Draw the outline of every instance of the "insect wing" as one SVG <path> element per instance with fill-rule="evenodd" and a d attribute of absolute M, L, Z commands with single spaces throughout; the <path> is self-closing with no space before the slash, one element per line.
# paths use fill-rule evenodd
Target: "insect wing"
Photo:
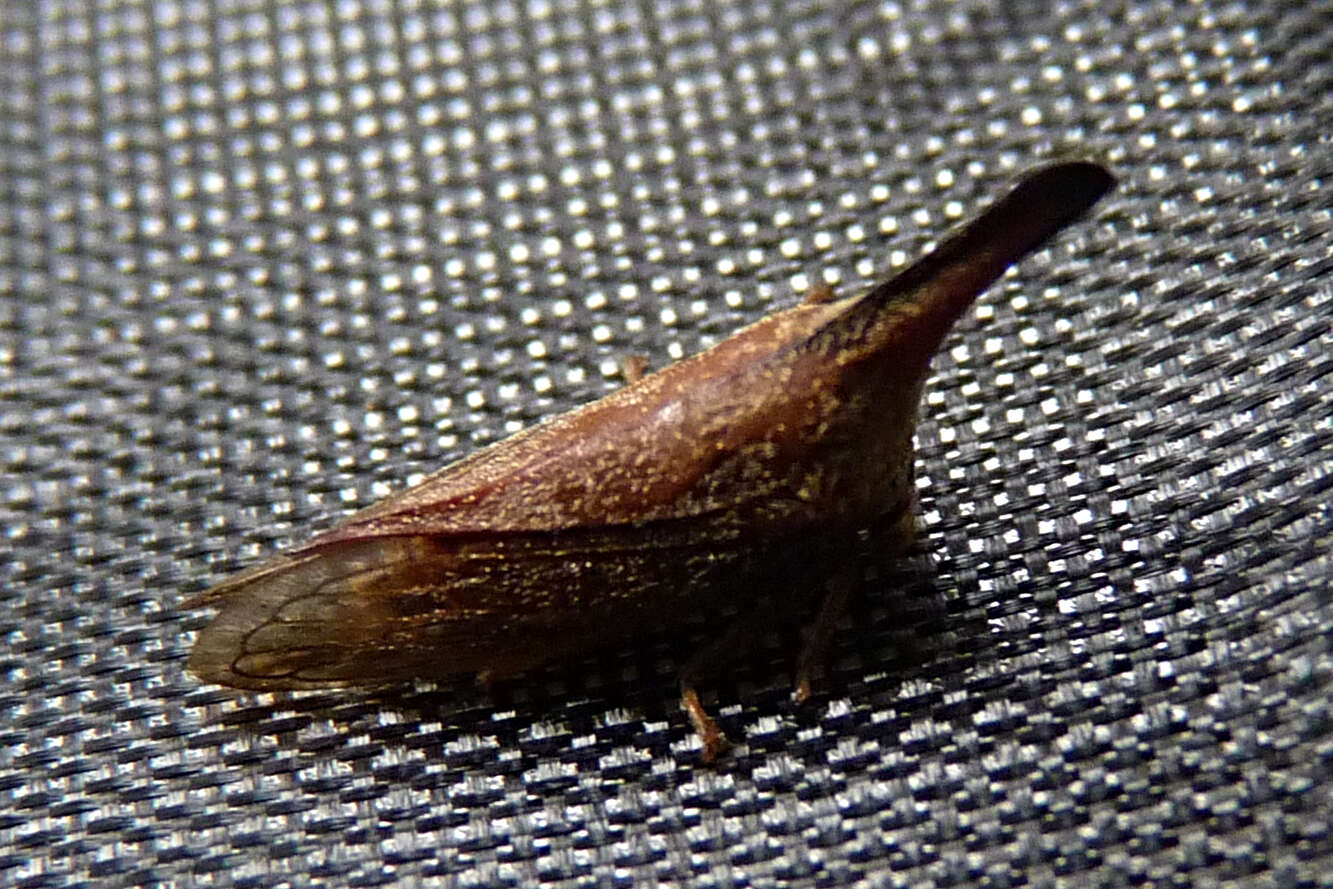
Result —
<path fill-rule="evenodd" d="M 745 582 L 749 562 L 764 548 L 723 521 L 690 519 L 628 528 L 583 529 L 553 533 L 375 537 L 308 549 L 237 577 L 216 593 L 223 609 L 201 634 L 188 664 L 192 672 L 209 681 L 240 688 L 272 690 L 366 684 L 463 673 L 514 674 L 566 650 L 581 650 L 671 618 L 726 585 Z"/>

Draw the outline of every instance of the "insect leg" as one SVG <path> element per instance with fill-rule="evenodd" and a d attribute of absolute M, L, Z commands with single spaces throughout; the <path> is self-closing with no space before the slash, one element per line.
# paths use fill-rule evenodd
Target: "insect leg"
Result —
<path fill-rule="evenodd" d="M 812 692 L 812 674 L 826 663 L 837 622 L 846 611 L 856 587 L 855 578 L 845 569 L 827 580 L 825 594 L 816 617 L 798 656 L 793 695 L 794 702 L 801 703 L 808 699 Z M 871 529 L 872 538 L 883 541 L 888 555 L 896 555 L 905 552 L 916 538 L 918 530 L 916 514 L 909 499 L 880 518 Z"/>
<path fill-rule="evenodd" d="M 853 579 L 844 572 L 833 577 L 827 582 L 825 594 L 814 622 L 798 656 L 793 698 L 798 704 L 806 701 L 812 693 L 811 675 L 825 665 L 837 623 L 846 611 L 854 589 Z"/>
<path fill-rule="evenodd" d="M 820 283 L 811 288 L 802 301 L 805 304 L 822 304 L 832 302 L 837 298 L 832 288 L 825 284 Z"/>
<path fill-rule="evenodd" d="M 772 610 L 765 609 L 760 611 L 747 610 L 736 616 L 724 632 L 695 653 L 680 670 L 681 704 L 703 744 L 702 759 L 711 763 L 731 745 L 725 735 L 701 703 L 696 688 L 702 678 L 718 675 L 723 666 L 732 662 L 749 649 L 763 630 L 773 625 Z"/>
<path fill-rule="evenodd" d="M 621 363 L 621 374 L 627 384 L 635 384 L 646 375 L 649 360 L 643 355 L 629 355 Z"/>
<path fill-rule="evenodd" d="M 704 707 L 695 688 L 689 682 L 681 681 L 681 704 L 702 744 L 702 760 L 706 763 L 712 763 L 730 747 L 730 742 L 716 722 Z"/>

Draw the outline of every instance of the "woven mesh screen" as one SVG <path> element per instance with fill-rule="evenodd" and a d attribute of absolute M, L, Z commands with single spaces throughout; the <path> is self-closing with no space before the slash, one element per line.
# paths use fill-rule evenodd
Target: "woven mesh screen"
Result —
<path fill-rule="evenodd" d="M 0 630 L 0 884 L 16 886 L 410 884 L 805 886 L 1333 886 L 1333 595 L 1333 447 L 1332 5 L 1325 3 L 847 3 L 299 2 L 6 3 L 0 6 Z M 183 670 L 193 636 L 209 615 L 180 610 L 186 597 L 478 446 L 619 386 L 623 359 L 644 354 L 658 368 L 827 283 L 847 293 L 895 269 L 1041 159 L 1073 155 L 1105 161 L 1123 180 L 1110 200 L 987 292 L 935 361 L 917 440 L 922 540 L 908 557 L 869 565 L 866 597 L 842 627 L 812 703 L 790 702 L 790 638 L 772 632 L 707 697 L 738 747 L 718 768 L 706 769 L 676 699 L 677 645 L 645 639 L 481 693 L 464 682 L 358 694 L 246 695 L 201 684 Z"/>

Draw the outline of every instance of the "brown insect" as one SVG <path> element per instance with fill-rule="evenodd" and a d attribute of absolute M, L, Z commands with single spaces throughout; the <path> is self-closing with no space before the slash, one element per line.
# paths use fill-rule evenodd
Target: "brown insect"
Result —
<path fill-rule="evenodd" d="M 785 552 L 882 522 L 904 543 L 913 531 L 913 429 L 922 387 L 933 352 L 974 298 L 1012 264 L 1089 208 L 1113 185 L 1112 175 L 1096 164 L 1072 161 L 1040 169 L 913 266 L 860 296 L 834 300 L 827 291 L 739 331 L 715 347 L 456 462 L 416 486 L 369 507 L 299 547 L 223 582 L 189 604 L 221 607 L 196 642 L 188 667 L 203 680 L 244 689 L 277 690 L 376 684 L 469 673 L 488 681 L 679 622 L 731 595 L 740 604 L 753 601 L 765 567 Z M 725 737 L 700 704 L 690 667 L 682 672 L 682 702 L 711 760 L 725 747 Z M 798 697 L 809 693 L 808 675 L 845 594 L 832 584 L 798 667 Z"/>

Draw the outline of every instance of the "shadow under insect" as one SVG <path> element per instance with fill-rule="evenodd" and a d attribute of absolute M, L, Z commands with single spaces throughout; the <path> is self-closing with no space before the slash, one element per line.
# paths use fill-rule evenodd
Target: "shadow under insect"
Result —
<path fill-rule="evenodd" d="M 952 661 L 950 623 L 943 595 L 936 589 L 933 560 L 919 545 L 903 553 L 900 528 L 883 527 L 813 536 L 798 546 L 762 551 L 724 596 L 698 606 L 684 619 L 649 627 L 606 626 L 596 644 L 580 639 L 580 658 L 558 659 L 484 685 L 467 676 L 428 684 L 395 683 L 359 697 L 325 691 L 296 693 L 278 709 L 305 724 L 314 718 L 340 726 L 339 734 L 371 737 L 371 749 L 424 748 L 428 759 L 491 769 L 500 750 L 512 753 L 510 767 L 528 769 L 553 759 L 570 764 L 592 764 L 625 778 L 650 771 L 654 762 L 709 757 L 708 749 L 691 745 L 678 717 L 681 679 L 708 692 L 705 703 L 724 703 L 717 717 L 726 735 L 740 744 L 724 767 L 743 770 L 774 754 L 819 762 L 830 747 L 873 728 L 867 717 L 871 703 L 893 695 L 904 680 L 928 674 L 938 660 Z M 247 707 L 220 720 L 266 734 L 267 708 Z M 829 587 L 842 587 L 844 608 L 827 628 L 818 626 Z M 793 693 L 803 668 L 812 684 L 809 700 L 797 701 Z M 542 782 L 549 792 L 562 792 L 561 781 Z M 828 636 L 811 651 L 812 635 L 827 632 Z"/>
<path fill-rule="evenodd" d="M 870 528 L 778 553 L 711 606 L 701 606 L 685 621 L 633 633 L 615 632 L 576 660 L 557 660 L 483 687 L 463 678 L 434 685 L 389 685 L 372 696 L 334 703 L 327 693 L 294 696 L 285 709 L 346 723 L 350 733 L 367 720 L 386 745 L 428 746 L 430 756 L 490 768 L 501 749 L 513 753 L 515 769 L 553 760 L 609 768 L 622 778 L 649 772 L 654 762 L 708 757 L 708 749 L 690 745 L 677 717 L 681 677 L 709 693 L 705 704 L 717 705 L 721 729 L 740 746 L 725 761 L 725 769 L 745 769 L 777 752 L 796 760 L 821 761 L 828 749 L 855 736 L 875 737 L 869 707 L 895 695 L 905 679 L 933 675 L 932 664 L 957 661 L 947 648 L 955 639 L 942 594 L 936 588 L 932 558 L 919 548 L 898 554 L 880 532 Z M 812 662 L 809 646 L 828 585 L 844 585 L 846 608 Z M 813 693 L 803 702 L 792 695 L 803 665 L 809 672 Z M 392 725 L 380 726 L 375 713 L 399 712 Z M 426 737 L 413 726 L 436 725 Z M 560 781 L 547 782 L 549 791 L 560 790 Z"/>

